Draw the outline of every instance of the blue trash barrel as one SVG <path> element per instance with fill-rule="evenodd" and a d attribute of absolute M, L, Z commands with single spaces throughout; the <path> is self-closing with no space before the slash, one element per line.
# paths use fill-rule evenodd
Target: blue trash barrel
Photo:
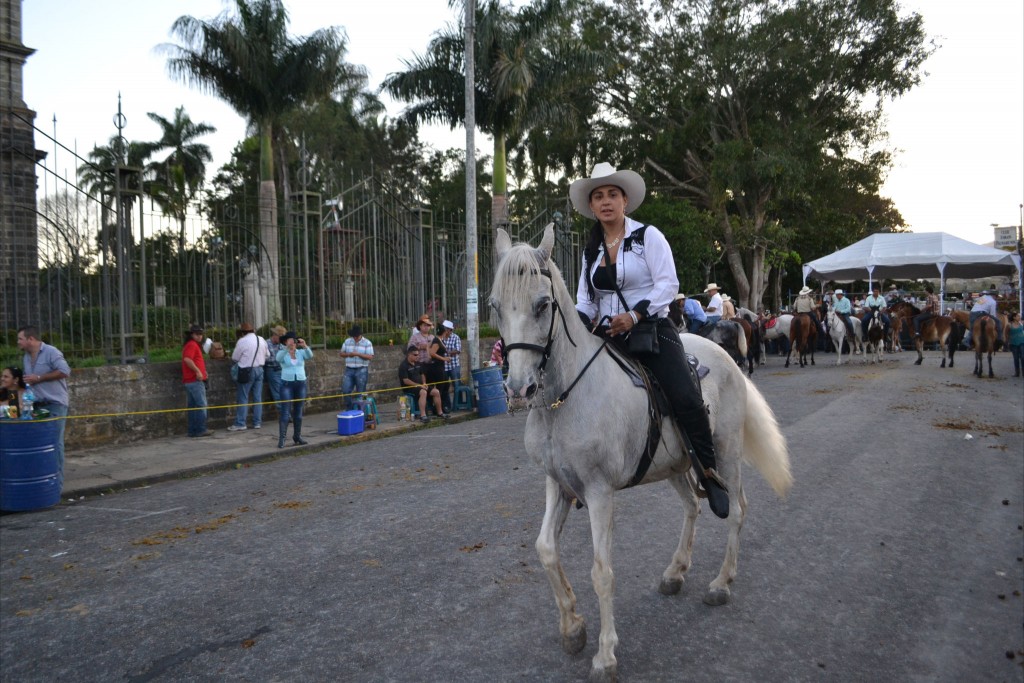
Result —
<path fill-rule="evenodd" d="M 29 511 L 53 506 L 60 501 L 60 478 L 57 447 L 59 421 L 55 420 L 42 421 L 3 419 L 0 423 L 0 511 Z"/>
<path fill-rule="evenodd" d="M 508 408 L 500 365 L 483 368 L 473 369 L 472 374 L 478 400 L 477 404 L 478 416 L 485 417 L 507 413 Z"/>

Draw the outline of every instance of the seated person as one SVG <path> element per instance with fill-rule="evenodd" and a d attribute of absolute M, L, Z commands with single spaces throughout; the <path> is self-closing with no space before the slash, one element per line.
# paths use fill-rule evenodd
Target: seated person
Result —
<path fill-rule="evenodd" d="M 833 310 L 838 317 L 844 322 L 847 332 L 847 337 L 851 342 L 851 350 L 853 347 L 853 341 L 856 337 L 850 317 L 852 313 L 852 305 L 849 299 L 846 298 L 842 289 L 835 289 L 835 299 L 833 305 Z"/>
<path fill-rule="evenodd" d="M 21 396 L 26 388 L 23 377 L 23 372 L 19 367 L 5 367 L 0 375 L 0 412 L 0 418 L 20 418 L 21 406 Z M 10 407 L 14 408 L 13 414 L 6 411 Z"/>
<path fill-rule="evenodd" d="M 880 287 L 876 284 L 873 288 L 871 293 L 865 299 L 864 304 L 866 308 L 862 323 L 863 335 L 866 339 L 873 311 L 878 310 L 883 326 L 883 332 L 887 334 L 890 324 L 890 320 L 886 312 L 887 305 L 885 300 L 880 293 Z"/>
<path fill-rule="evenodd" d="M 404 393 L 414 400 L 418 406 L 421 421 L 426 424 L 429 420 L 426 412 L 426 405 L 427 395 L 431 397 L 436 413 L 446 418 L 450 417 L 442 411 L 440 392 L 437 388 L 428 386 L 418 363 L 420 349 L 415 345 L 408 345 L 406 357 L 399 365 L 398 374 L 400 385 L 404 389 Z"/>

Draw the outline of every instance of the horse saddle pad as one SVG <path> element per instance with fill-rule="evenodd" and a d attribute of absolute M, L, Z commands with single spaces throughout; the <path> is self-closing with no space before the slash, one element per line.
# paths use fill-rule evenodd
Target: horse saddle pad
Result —
<path fill-rule="evenodd" d="M 766 329 L 770 329 L 774 327 L 776 324 L 778 320 L 777 318 L 772 318 L 768 320 L 767 320 L 764 325 Z"/>

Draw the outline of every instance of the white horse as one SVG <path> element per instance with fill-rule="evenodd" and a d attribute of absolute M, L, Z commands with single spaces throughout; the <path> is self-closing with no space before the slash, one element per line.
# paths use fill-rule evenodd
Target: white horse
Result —
<path fill-rule="evenodd" d="M 651 415 L 646 391 L 636 386 L 614 358 L 615 351 L 580 322 L 571 296 L 550 256 L 554 240 L 553 226 L 548 226 L 538 249 L 526 244 L 512 245 L 507 233 L 499 229 L 495 249 L 499 260 L 490 300 L 508 355 L 507 393 L 529 404 L 524 440 L 527 451 L 546 473 L 546 508 L 536 547 L 558 605 L 563 650 L 573 655 L 586 647 L 586 625 L 576 610 L 576 597 L 559 559 L 559 536 L 575 500 L 587 508 L 591 526 L 594 558 L 591 576 L 599 601 L 601 626 L 598 650 L 592 661 L 591 680 L 615 681 L 617 637 L 613 609 L 614 576 L 611 564 L 614 493 L 631 485 L 647 447 Z M 739 533 L 748 507 L 741 481 L 741 460 L 753 464 L 781 497 L 792 484 L 786 442 L 765 399 L 722 348 L 696 335 L 684 336 L 686 346 L 710 372 L 702 382 L 703 397 L 709 408 L 718 469 L 729 490 L 728 540 L 723 565 L 703 598 L 711 606 L 727 603 L 736 571 Z M 679 543 L 660 581 L 659 592 L 673 595 L 680 590 L 690 563 L 699 505 L 696 486 L 673 418 L 662 417 L 653 459 L 639 484 L 668 480 L 683 502 L 683 525 Z"/>
<path fill-rule="evenodd" d="M 847 336 L 847 329 L 843 320 L 835 313 L 833 308 L 828 306 L 827 321 L 829 335 L 836 350 L 837 356 L 837 366 L 842 364 L 842 353 L 843 343 Z M 849 344 L 851 351 L 851 359 L 854 346 L 852 340 Z M 859 323 L 852 323 L 854 327 Z"/>
<path fill-rule="evenodd" d="M 765 343 L 772 340 L 777 340 L 781 338 L 789 340 L 790 327 L 793 317 L 791 314 L 784 314 L 775 317 L 775 324 L 771 327 L 765 327 L 765 321 L 761 321 L 761 365 L 766 364 L 766 356 Z"/>

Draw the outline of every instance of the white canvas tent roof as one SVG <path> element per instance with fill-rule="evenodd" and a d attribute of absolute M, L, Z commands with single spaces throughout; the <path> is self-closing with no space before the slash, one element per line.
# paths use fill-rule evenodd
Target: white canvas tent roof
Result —
<path fill-rule="evenodd" d="M 1021 267 L 1020 255 L 980 245 L 940 232 L 926 233 L 877 233 L 834 253 L 803 265 L 803 277 L 805 284 L 808 276 L 835 281 L 932 278 L 974 278 L 994 276 L 1010 276 Z"/>

